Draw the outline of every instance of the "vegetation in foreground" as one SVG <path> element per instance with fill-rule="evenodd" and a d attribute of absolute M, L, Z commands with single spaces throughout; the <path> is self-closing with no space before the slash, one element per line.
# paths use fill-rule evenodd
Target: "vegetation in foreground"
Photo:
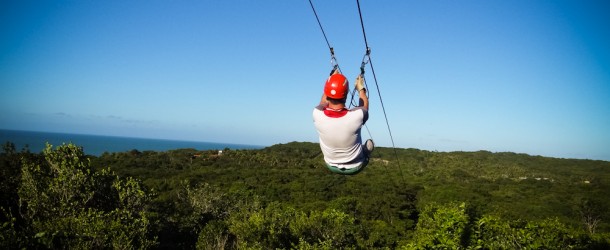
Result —
<path fill-rule="evenodd" d="M 324 166 L 316 143 L 281 144 L 259 150 L 207 150 L 183 149 L 161 152 L 131 150 L 121 153 L 107 153 L 99 157 L 85 155 L 81 147 L 70 144 L 47 148 L 40 154 L 16 150 L 13 144 L 6 143 L 0 157 L 0 248 L 105 248 L 128 249 L 136 248 L 227 249 L 571 249 L 608 249 L 610 245 L 610 163 L 602 161 L 559 159 L 510 153 L 470 152 L 439 153 L 412 149 L 376 149 L 373 160 L 365 171 L 355 176 L 343 176 L 329 173 Z"/>

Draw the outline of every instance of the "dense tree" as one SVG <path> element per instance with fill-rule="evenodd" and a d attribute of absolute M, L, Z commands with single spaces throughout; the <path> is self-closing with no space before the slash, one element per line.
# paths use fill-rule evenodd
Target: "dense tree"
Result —
<path fill-rule="evenodd" d="M 610 245 L 610 202 L 606 197 L 610 197 L 610 163 L 601 161 L 559 159 L 510 153 L 492 153 L 487 151 L 442 153 L 409 149 L 377 148 L 367 170 L 355 176 L 342 176 L 329 173 L 325 167 L 317 143 L 293 143 L 275 145 L 261 150 L 210 150 L 180 149 L 163 152 L 133 150 L 121 153 L 106 153 L 98 157 L 86 156 L 79 147 L 69 144 L 53 148 L 48 146 L 42 154 L 33 154 L 25 150 L 18 152 L 10 142 L 0 156 L 3 197 L 0 214 L 0 247 L 53 248 L 169 248 L 192 249 L 535 249 L 573 248 L 578 249 L 607 249 Z"/>
<path fill-rule="evenodd" d="M 57 248 L 148 248 L 156 244 L 149 234 L 150 223 L 146 210 L 151 198 L 136 179 L 131 178 L 121 179 L 108 170 L 93 172 L 89 164 L 89 160 L 84 154 L 81 148 L 68 143 L 54 149 L 48 144 L 42 155 L 45 161 L 41 162 L 24 157 L 21 163 L 21 179 L 17 194 L 19 215 L 9 214 L 9 224 L 5 224 L 4 229 L 10 228 L 9 233 L 15 232 L 18 238 L 10 241 L 19 244 L 10 246 Z"/>

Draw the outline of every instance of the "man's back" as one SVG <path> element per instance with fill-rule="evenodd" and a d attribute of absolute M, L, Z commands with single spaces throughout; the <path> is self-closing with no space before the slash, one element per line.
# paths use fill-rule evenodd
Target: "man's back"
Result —
<path fill-rule="evenodd" d="M 345 109 L 341 110 L 334 110 L 319 106 L 314 109 L 313 114 L 314 124 L 319 134 L 320 146 L 326 162 L 330 164 L 343 164 L 361 160 L 362 156 L 361 128 L 368 118 L 368 114 L 367 110 L 361 107 L 350 110 Z"/>

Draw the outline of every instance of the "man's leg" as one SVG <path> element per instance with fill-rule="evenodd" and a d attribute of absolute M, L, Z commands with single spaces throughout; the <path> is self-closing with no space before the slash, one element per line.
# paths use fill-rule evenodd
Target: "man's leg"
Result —
<path fill-rule="evenodd" d="M 371 154 L 374 149 L 374 142 L 370 139 L 368 139 L 363 146 L 364 146 L 365 154 L 365 155 L 369 159 Z"/>
<path fill-rule="evenodd" d="M 327 164 L 328 169 L 332 172 L 345 175 L 354 175 L 362 171 L 368 165 L 370 156 L 372 152 L 374 149 L 374 142 L 370 139 L 368 139 L 365 143 L 363 149 L 365 157 L 364 161 L 358 166 L 350 169 L 341 168 Z"/>
<path fill-rule="evenodd" d="M 354 175 L 362 171 L 368 165 L 369 161 L 368 156 L 361 164 L 356 167 L 350 168 L 348 169 L 331 165 L 330 166 L 327 162 L 326 164 L 327 168 L 332 172 L 344 175 Z"/>

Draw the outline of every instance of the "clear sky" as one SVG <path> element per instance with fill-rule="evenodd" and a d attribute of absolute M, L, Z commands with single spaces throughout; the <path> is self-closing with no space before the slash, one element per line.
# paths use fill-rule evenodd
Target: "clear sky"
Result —
<path fill-rule="evenodd" d="M 329 51 L 307 0 L 222 1 L 218 0 L 154 0 L 106 1 L 78 0 L 54 1 L 0 0 L 0 129 L 12 129 L 266 145 L 296 141 L 318 141 L 312 121 L 312 109 L 319 102 L 324 82 L 331 68 Z M 610 1 L 600 0 L 422 1 L 361 0 L 361 7 L 372 60 L 396 147 L 444 151 L 507 151 L 555 157 L 610 160 Z M 313 0 L 314 4 L 342 70 L 354 82 L 365 50 L 356 1 L 331 1 Z M 371 107 L 368 127 L 378 146 L 392 146 L 370 68 L 366 76 L 371 92 Z M 371 136 L 365 131 L 364 140 Z"/>

